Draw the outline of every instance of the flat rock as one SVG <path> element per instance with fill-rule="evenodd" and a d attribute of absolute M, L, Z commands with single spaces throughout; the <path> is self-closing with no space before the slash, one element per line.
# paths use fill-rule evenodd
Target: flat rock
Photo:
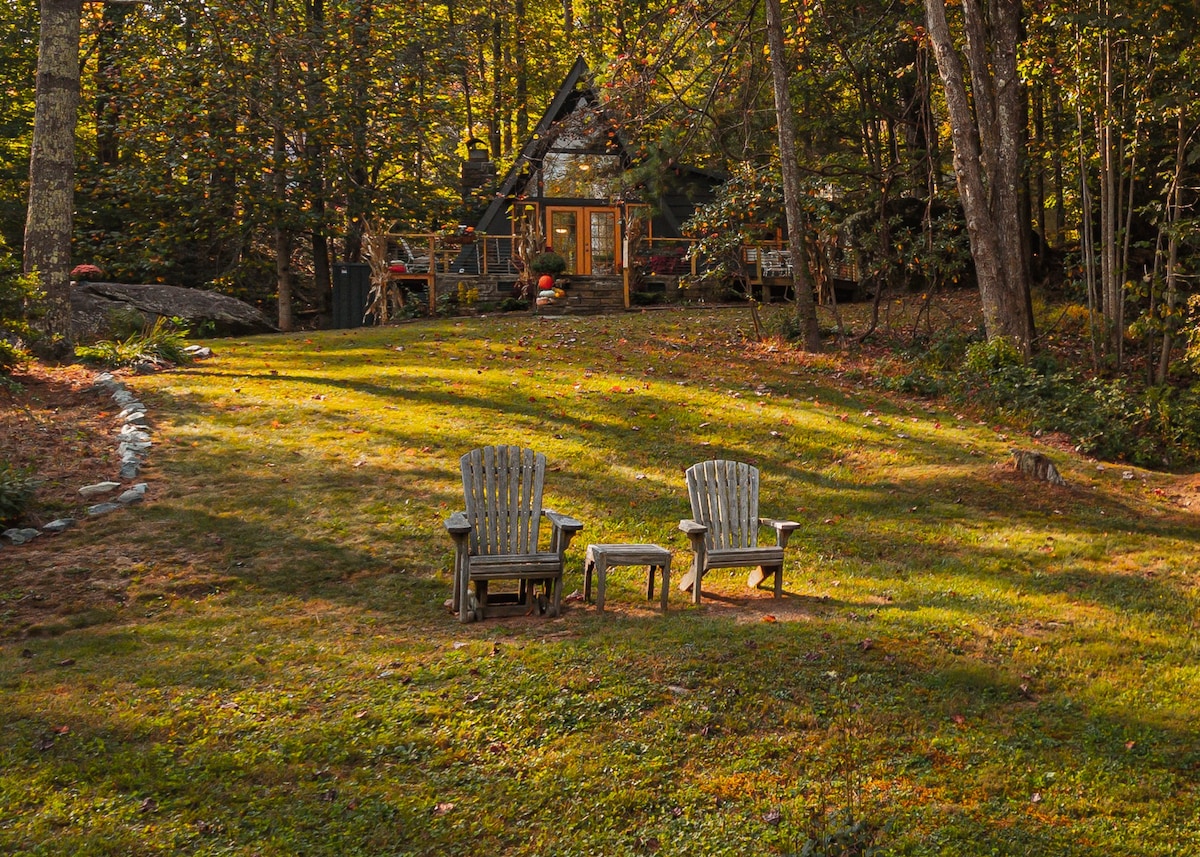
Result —
<path fill-rule="evenodd" d="M 83 487 L 79 489 L 79 493 L 84 499 L 91 499 L 109 493 L 121 487 L 121 482 L 104 481 Z"/>
<path fill-rule="evenodd" d="M 14 545 L 19 545 L 27 543 L 41 534 L 39 530 L 31 528 L 12 528 L 4 531 L 1 535 L 5 538 L 9 539 Z"/>
<path fill-rule="evenodd" d="M 238 299 L 212 291 L 154 284 L 88 283 L 74 283 L 71 298 L 75 330 L 82 341 L 112 338 L 108 327 L 111 313 L 129 309 L 137 310 L 149 323 L 160 317 L 183 319 L 192 328 L 203 325 L 212 329 L 215 335 L 224 336 L 272 332 L 277 329 L 260 310 Z"/>
<path fill-rule="evenodd" d="M 124 504 L 128 504 L 140 501 L 144 498 L 147 490 L 147 483 L 142 482 L 132 486 L 117 497 L 117 502 Z"/>
<path fill-rule="evenodd" d="M 118 435 L 119 439 L 126 442 L 148 442 L 152 439 L 146 430 L 140 428 L 129 426 L 122 428 Z"/>

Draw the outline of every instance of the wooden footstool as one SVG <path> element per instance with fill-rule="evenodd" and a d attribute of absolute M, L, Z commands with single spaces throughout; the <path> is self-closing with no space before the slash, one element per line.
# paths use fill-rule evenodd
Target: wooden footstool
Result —
<path fill-rule="evenodd" d="M 585 600 L 590 600 L 593 570 L 597 576 L 596 606 L 598 611 L 603 611 L 605 602 L 606 576 L 608 567 L 630 565 L 647 565 L 647 600 L 653 600 L 656 570 L 661 569 L 662 577 L 660 601 L 663 612 L 667 612 L 671 556 L 670 551 L 659 546 L 650 544 L 591 544 L 587 547 L 585 559 L 585 581 L 584 594 Z"/>

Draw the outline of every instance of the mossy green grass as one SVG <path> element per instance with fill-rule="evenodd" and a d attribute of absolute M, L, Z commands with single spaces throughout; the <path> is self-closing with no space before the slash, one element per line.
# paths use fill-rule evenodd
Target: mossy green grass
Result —
<path fill-rule="evenodd" d="M 123 577 L 128 600 L 78 625 L 0 639 L 0 852 L 37 855 L 756 855 L 821 853 L 822 834 L 859 820 L 877 855 L 1184 855 L 1200 849 L 1200 754 L 1196 518 L 1170 498 L 1173 477 L 1090 461 L 932 402 L 879 393 L 847 354 L 809 356 L 748 341 L 745 311 L 688 309 L 596 318 L 495 317 L 427 320 L 393 327 L 212 341 L 213 359 L 132 382 L 156 423 L 148 502 L 57 536 L 64 544 L 121 543 L 121 567 L 79 569 L 80 574 Z M 743 572 L 710 574 L 700 608 L 675 590 L 666 616 L 645 599 L 643 572 L 614 569 L 604 611 L 569 597 L 563 615 L 459 624 L 449 613 L 451 546 L 441 521 L 461 505 L 458 456 L 492 442 L 531 446 L 548 456 L 547 505 L 586 522 L 569 554 L 565 591 L 582 590 L 582 552 L 588 542 L 654 542 L 673 549 L 677 574 L 689 561 L 678 519 L 690 516 L 682 470 L 707 457 L 746 460 L 762 469 L 762 514 L 796 520 L 782 600 L 747 590 Z M 1070 484 L 1063 490 L 1023 479 L 1005 466 L 1015 445 L 1047 451 Z"/>

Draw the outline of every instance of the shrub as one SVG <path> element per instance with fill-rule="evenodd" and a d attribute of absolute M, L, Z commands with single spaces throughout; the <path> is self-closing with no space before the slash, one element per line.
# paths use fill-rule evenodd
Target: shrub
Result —
<path fill-rule="evenodd" d="M 151 325 L 144 328 L 142 332 L 127 336 L 123 339 L 101 341 L 92 345 L 76 347 L 76 356 L 84 362 L 114 368 L 132 365 L 143 362 L 177 364 L 189 364 L 192 358 L 186 351 L 186 338 L 188 331 L 181 320 L 160 317 Z"/>
<path fill-rule="evenodd" d="M 1140 387 L 1126 379 L 1092 378 L 1075 369 L 1061 366 L 1050 354 L 1040 354 L 1027 360 L 1011 342 L 1001 339 L 968 343 L 959 337 L 922 344 L 923 352 L 909 355 L 913 362 L 903 374 L 890 373 L 882 366 L 874 379 L 879 389 L 926 396 L 945 396 L 957 405 L 990 413 L 1030 430 L 1066 434 L 1079 451 L 1106 460 L 1120 460 L 1144 466 L 1181 467 L 1200 463 L 1200 388 Z"/>
<path fill-rule="evenodd" d="M 73 268 L 70 275 L 72 279 L 81 282 L 95 282 L 104 276 L 102 269 L 93 264 L 81 264 Z"/>
<path fill-rule="evenodd" d="M 538 274 L 543 274 L 558 275 L 564 272 L 566 268 L 566 261 L 560 254 L 553 252 L 546 252 L 534 258 L 530 265 L 531 270 Z"/>
<path fill-rule="evenodd" d="M 30 323 L 35 305 L 42 297 L 35 275 L 22 275 L 20 265 L 10 252 L 0 236 L 0 375 L 5 375 L 26 359 L 26 345 L 36 337 Z"/>
<path fill-rule="evenodd" d="M 7 524 L 15 522 L 23 515 L 39 484 L 39 480 L 28 470 L 16 469 L 6 462 L 0 462 L 0 523 Z"/>
<path fill-rule="evenodd" d="M 529 309 L 529 303 L 528 299 L 522 299 L 514 297 L 506 297 L 500 303 L 498 308 L 502 312 L 509 312 L 520 311 Z"/>

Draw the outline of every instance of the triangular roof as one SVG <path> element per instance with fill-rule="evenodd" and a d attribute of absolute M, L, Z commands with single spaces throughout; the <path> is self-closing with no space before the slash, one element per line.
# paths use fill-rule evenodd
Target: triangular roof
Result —
<path fill-rule="evenodd" d="M 554 137 L 551 133 L 553 124 L 568 115 L 582 97 L 598 101 L 598 96 L 590 85 L 590 70 L 584 58 L 579 55 L 541 119 L 528 139 L 520 154 L 511 165 L 495 195 L 478 224 L 480 231 L 486 232 L 495 219 L 505 213 L 507 205 L 515 191 L 527 165 L 540 162 L 554 141 Z M 616 142 L 621 154 L 625 155 L 623 142 L 618 138 Z"/>

